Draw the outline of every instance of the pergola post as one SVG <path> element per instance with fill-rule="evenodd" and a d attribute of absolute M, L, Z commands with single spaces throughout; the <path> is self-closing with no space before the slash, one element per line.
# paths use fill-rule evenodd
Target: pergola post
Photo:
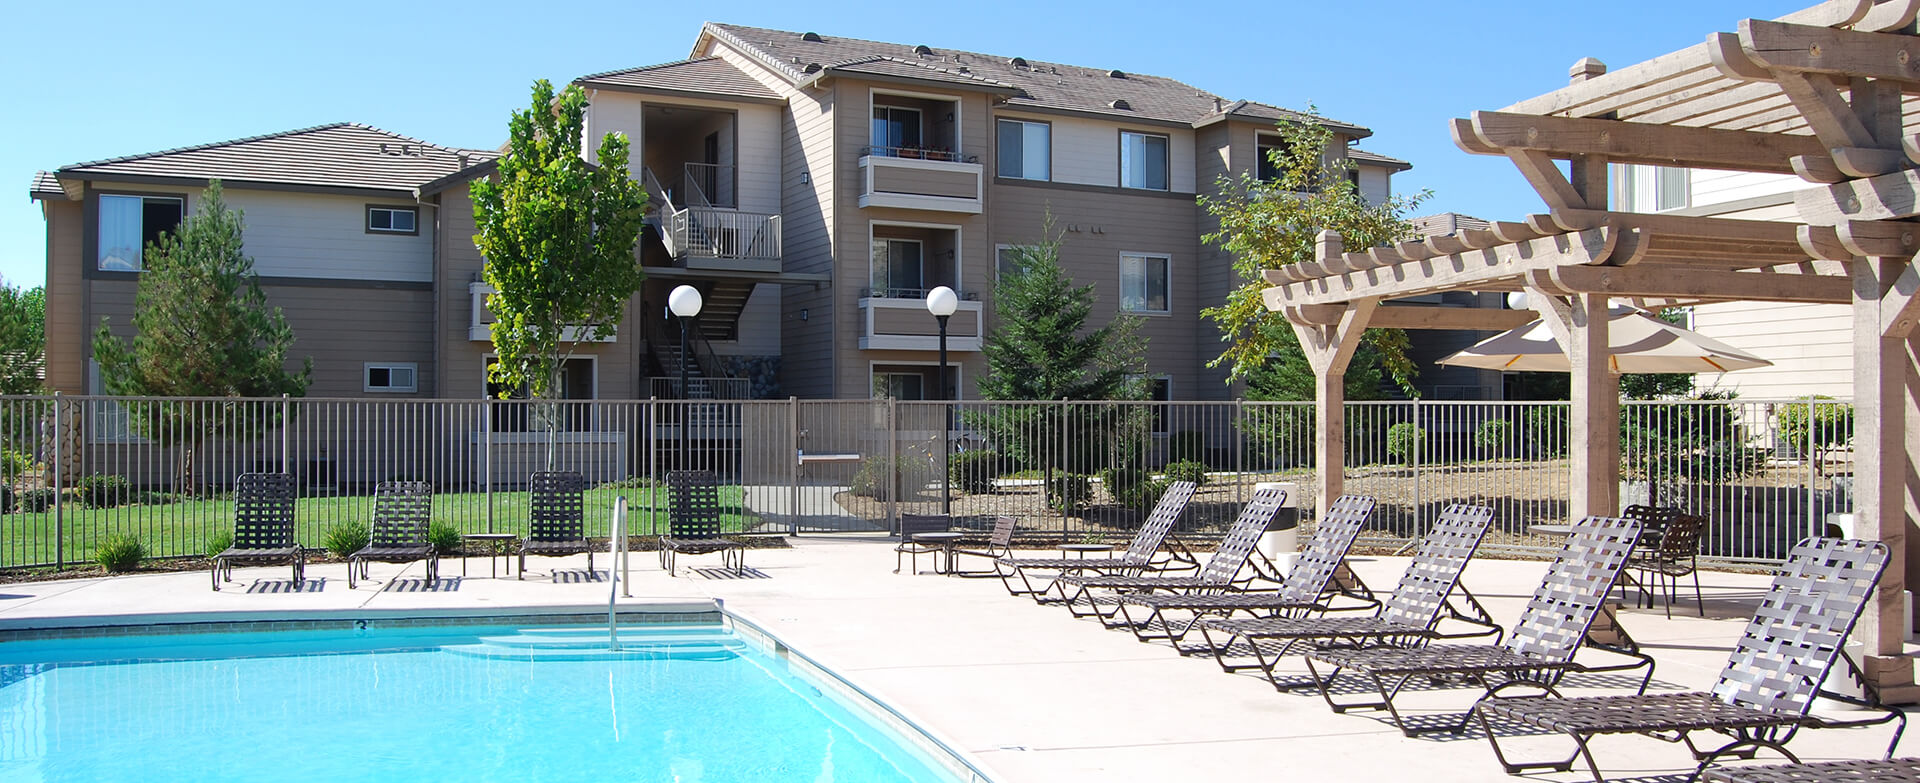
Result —
<path fill-rule="evenodd" d="M 1867 257 L 1854 262 L 1855 483 L 1854 492 L 1855 536 L 1883 541 L 1891 551 L 1892 560 L 1877 589 L 1876 601 L 1862 619 L 1857 635 L 1866 648 L 1865 674 L 1884 696 L 1891 690 L 1909 688 L 1914 684 L 1912 661 L 1902 656 L 1906 613 L 1903 591 L 1916 580 L 1911 571 L 1920 559 L 1908 552 L 1908 533 L 1920 511 L 1920 477 L 1911 469 L 1920 453 L 1920 374 L 1915 362 L 1920 355 L 1920 339 L 1913 328 L 1914 291 L 1901 291 L 1914 281 L 1912 260 L 1904 257 Z"/>
<path fill-rule="evenodd" d="M 1618 509 L 1619 424 L 1620 410 L 1618 373 L 1614 372 L 1609 341 L 1609 297 L 1603 294 L 1579 293 L 1563 296 L 1530 286 L 1527 298 L 1566 351 L 1570 362 L 1569 473 L 1569 516 L 1572 521 L 1594 515 L 1614 516 Z"/>
<path fill-rule="evenodd" d="M 1317 516 L 1323 516 L 1330 510 L 1332 502 L 1343 493 L 1345 458 L 1345 412 L 1344 375 L 1377 303 L 1377 299 L 1363 299 L 1346 304 L 1336 324 L 1312 323 L 1297 311 L 1288 311 L 1287 315 L 1315 377 L 1316 400 L 1315 417 L 1315 456 L 1318 498 Z"/>

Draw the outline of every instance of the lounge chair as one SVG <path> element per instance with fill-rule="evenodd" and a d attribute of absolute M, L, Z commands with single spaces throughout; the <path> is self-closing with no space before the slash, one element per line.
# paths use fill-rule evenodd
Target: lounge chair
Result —
<path fill-rule="evenodd" d="M 1039 603 L 1057 602 L 1065 598 L 1049 599 L 1044 597 L 1061 575 L 1087 573 L 1139 574 L 1144 571 L 1167 571 L 1193 567 L 1198 562 L 1176 542 L 1171 560 L 1155 561 L 1156 555 L 1198 488 L 1194 482 L 1176 481 L 1169 484 L 1123 554 L 1118 557 L 1092 558 L 1019 558 L 1008 556 L 996 559 L 996 567 L 1001 570 L 1004 585 L 1012 595 L 1031 595 Z M 1028 574 L 1030 570 L 1057 572 L 1055 578 L 1049 583 L 1036 587 Z M 1012 581 L 1019 578 L 1019 588 Z"/>
<path fill-rule="evenodd" d="M 291 564 L 293 581 L 296 586 L 303 584 L 304 554 L 295 537 L 295 496 L 293 478 L 286 473 L 244 473 L 235 478 L 235 526 L 231 545 L 212 559 L 212 588 L 217 591 L 221 581 L 231 581 L 231 569 L 234 564 L 256 565 Z"/>
<path fill-rule="evenodd" d="M 1854 720 L 1828 720 L 1808 712 L 1887 565 L 1888 548 L 1880 542 L 1812 537 L 1794 546 L 1710 691 L 1568 698 L 1555 695 L 1483 699 L 1474 710 L 1502 766 L 1512 774 L 1534 769 L 1569 771 L 1575 758 L 1583 759 L 1597 781 L 1605 781 L 1589 750 L 1590 739 L 1601 734 L 1644 734 L 1684 743 L 1700 763 L 1695 775 L 1718 759 L 1732 755 L 1748 756 L 1761 748 L 1773 749 L 1797 764 L 1800 760 L 1784 747 L 1802 728 L 1854 727 L 1892 723 L 1896 726 L 1885 757 L 1890 758 L 1905 727 L 1905 714 L 1887 707 L 1885 715 Z M 1492 731 L 1490 719 L 1563 733 L 1574 739 L 1576 751 L 1562 761 L 1510 762 Z M 1717 749 L 1702 752 L 1690 739 L 1694 731 L 1712 731 L 1733 738 Z"/>
<path fill-rule="evenodd" d="M 662 567 L 673 576 L 678 555 L 722 554 L 722 568 L 731 568 L 737 576 L 744 573 L 744 546 L 723 536 L 718 479 L 712 471 L 669 471 L 668 482 L 670 495 L 668 533 L 659 538 Z"/>
<path fill-rule="evenodd" d="M 426 577 L 429 582 L 437 580 L 438 553 L 428 539 L 433 491 L 430 483 L 410 481 L 384 481 L 376 485 L 373 517 L 370 524 L 369 544 L 348 556 L 348 582 L 350 590 L 356 586 L 356 573 L 361 580 L 367 578 L 367 562 L 407 563 L 426 560 Z"/>
<path fill-rule="evenodd" d="M 1351 495 L 1338 498 L 1318 525 L 1292 569 L 1273 592 L 1227 592 L 1222 587 L 1175 593 L 1123 593 L 1117 596 L 1121 624 L 1128 628 L 1142 641 L 1165 639 L 1177 643 L 1204 617 L 1244 612 L 1274 615 L 1326 611 L 1328 597 L 1343 592 L 1334 582 L 1355 539 L 1370 517 L 1376 504 L 1373 498 Z M 1168 610 L 1192 613 L 1186 621 L 1177 625 L 1165 614 Z M 1365 606 L 1376 606 L 1380 603 L 1367 594 Z M 1135 621 L 1132 613 L 1144 610 L 1146 615 Z"/>
<path fill-rule="evenodd" d="M 1706 780 L 1722 783 L 1811 783 L 1818 781 L 1825 783 L 1890 783 L 1920 780 L 1920 757 L 1878 760 L 1783 764 L 1737 767 L 1718 767 L 1706 770 L 1704 776 Z"/>
<path fill-rule="evenodd" d="M 1104 620 L 1119 611 L 1118 593 L 1145 593 L 1168 591 L 1183 593 L 1221 591 L 1251 580 L 1242 580 L 1239 574 L 1253 555 L 1255 543 L 1284 503 L 1286 491 L 1278 489 L 1257 490 L 1224 537 L 1214 553 L 1194 576 L 1094 574 L 1087 575 L 1067 574 L 1056 579 L 1055 583 L 1069 610 L 1076 617 L 1097 616 Z"/>
<path fill-rule="evenodd" d="M 945 536 L 950 532 L 951 522 L 950 517 L 942 515 L 901 514 L 899 528 L 900 541 L 896 546 L 896 567 L 892 573 L 900 574 L 903 555 L 908 556 L 913 564 L 911 573 L 918 574 L 917 559 L 920 554 L 933 554 L 935 574 L 943 574 L 947 572 L 941 569 L 940 559 L 943 554 L 949 558 L 948 570 L 951 570 L 951 555 L 953 540 L 936 540 L 936 536 Z"/>
<path fill-rule="evenodd" d="M 953 549 L 952 555 L 987 558 L 991 568 L 969 571 L 958 570 L 950 560 L 949 567 L 950 575 L 967 578 L 1005 577 L 997 562 L 1002 558 L 1011 557 L 1011 543 L 1017 528 L 1017 519 L 1010 516 L 998 516 L 988 538 L 984 549 L 970 549 L 958 546 Z"/>
<path fill-rule="evenodd" d="M 1347 646 L 1386 644 L 1416 646 L 1435 636 L 1436 625 L 1446 616 L 1492 630 L 1458 636 L 1494 635 L 1497 641 L 1501 632 L 1470 592 L 1460 582 L 1462 572 L 1491 526 L 1493 508 L 1455 504 L 1445 509 L 1417 550 L 1396 588 L 1374 616 L 1304 616 L 1300 613 L 1262 618 L 1205 618 L 1199 623 L 1202 635 L 1221 668 L 1229 673 L 1258 667 L 1279 691 L 1290 689 L 1274 675 L 1275 664 L 1302 642 L 1326 642 Z M 1251 652 L 1254 663 L 1230 663 L 1227 657 L 1236 648 Z M 1467 607 L 1464 612 L 1451 603 L 1456 592 L 1462 595 Z"/>
<path fill-rule="evenodd" d="M 1595 670 L 1573 660 L 1640 535 L 1640 523 L 1622 518 L 1589 517 L 1576 524 L 1518 622 L 1502 643 L 1477 645 L 1454 644 L 1405 647 L 1317 648 L 1304 655 L 1314 685 L 1334 712 L 1384 708 L 1407 737 L 1436 730 L 1408 727 L 1392 700 L 1408 680 L 1462 677 L 1486 687 L 1488 695 L 1518 683 L 1550 688 L 1571 670 Z M 1342 670 L 1367 674 L 1379 694 L 1379 701 L 1342 703 L 1333 698 L 1333 686 Z M 1652 657 L 1624 652 L 1638 661 L 1628 668 L 1647 667 L 1638 691 L 1643 692 L 1653 673 Z M 1456 733 L 1466 728 L 1471 712 L 1456 725 L 1437 729 Z M 1333 667 L 1324 678 L 1315 663 Z"/>
<path fill-rule="evenodd" d="M 529 486 L 529 531 L 519 548 L 519 579 L 524 579 L 527 555 L 556 557 L 584 553 L 588 554 L 588 569 L 591 573 L 594 548 L 584 535 L 584 495 L 586 483 L 582 474 L 576 471 L 533 472 Z"/>

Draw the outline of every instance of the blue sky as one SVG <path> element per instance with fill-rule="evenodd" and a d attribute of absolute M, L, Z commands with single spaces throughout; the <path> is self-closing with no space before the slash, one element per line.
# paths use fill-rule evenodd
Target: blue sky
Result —
<path fill-rule="evenodd" d="M 0 39 L 0 72 L 11 74 L 11 120 L 0 126 L 0 219 L 0 277 L 14 284 L 39 284 L 44 278 L 44 222 L 26 194 L 33 172 L 70 163 L 339 121 L 361 122 L 441 144 L 491 148 L 501 143 L 507 112 L 523 103 L 535 77 L 562 82 L 586 73 L 684 58 L 702 22 L 708 20 L 975 51 L 1168 76 L 1220 95 L 1304 108 L 1374 129 L 1364 148 L 1412 161 L 1416 168 L 1395 178 L 1396 192 L 1433 191 L 1421 213 L 1451 211 L 1507 220 L 1542 208 L 1509 162 L 1462 153 L 1450 143 L 1446 121 L 1564 86 L 1569 65 L 1589 55 L 1618 68 L 1702 41 L 1709 31 L 1731 31 L 1742 17 L 1772 18 L 1811 4 L 1813 0 L 1609 0 L 1601 4 L 1502 0 L 1461 3 L 1390 0 L 1191 3 L 980 1 L 939 7 L 876 3 L 608 3 L 582 13 L 579 4 L 469 2 L 450 7 L 427 3 L 140 3 L 103 1 L 14 5 Z"/>

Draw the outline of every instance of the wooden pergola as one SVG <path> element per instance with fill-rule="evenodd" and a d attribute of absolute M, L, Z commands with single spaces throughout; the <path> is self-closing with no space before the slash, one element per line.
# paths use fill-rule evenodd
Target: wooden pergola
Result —
<path fill-rule="evenodd" d="M 1319 498 L 1323 507 L 1342 492 L 1344 457 L 1343 375 L 1364 328 L 1507 328 L 1539 316 L 1568 351 L 1572 372 L 1571 517 L 1618 512 L 1619 377 L 1609 371 L 1608 304 L 1614 298 L 1652 307 L 1738 301 L 1851 304 L 1854 312 L 1855 514 L 1858 534 L 1887 542 L 1895 558 L 1863 625 L 1867 675 L 1889 702 L 1920 701 L 1911 661 L 1902 655 L 1906 587 L 1920 581 L 1920 557 L 1910 556 L 1907 535 L 1920 511 L 1920 362 L 1920 268 L 1914 264 L 1920 212 L 1920 136 L 1906 135 L 1910 123 L 1920 125 L 1920 37 L 1913 33 L 1920 0 L 1831 0 L 1775 21 L 1744 20 L 1733 33 L 1713 33 L 1704 43 L 1612 72 L 1592 58 L 1578 62 L 1566 88 L 1451 123 L 1454 140 L 1466 152 L 1509 157 L 1551 210 L 1462 235 L 1349 251 L 1332 231 L 1321 234 L 1313 261 L 1266 272 L 1265 304 L 1291 321 L 1316 375 Z M 1799 223 L 1608 212 L 1609 163 L 1798 175 L 1808 186 L 1794 195 Z M 1525 291 L 1531 311 L 1446 310 L 1394 304 L 1396 298 L 1457 291 Z"/>

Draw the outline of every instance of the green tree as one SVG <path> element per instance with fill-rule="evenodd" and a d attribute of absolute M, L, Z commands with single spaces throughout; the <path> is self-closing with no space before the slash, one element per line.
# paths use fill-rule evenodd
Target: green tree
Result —
<path fill-rule="evenodd" d="M 92 343 L 106 392 L 129 396 L 254 398 L 304 394 L 312 371 L 309 358 L 298 372 L 287 370 L 287 354 L 295 339 L 279 308 L 269 306 L 250 257 L 243 254 L 243 214 L 225 206 L 219 181 L 210 182 L 197 210 L 173 232 L 165 233 L 145 248 L 132 323 L 136 333 L 130 343 L 115 336 L 104 317 Z M 246 440 L 258 437 L 276 421 L 278 407 L 244 403 L 190 405 L 131 402 L 130 422 L 143 436 L 177 448 L 178 474 L 182 488 L 198 489 L 192 470 L 199 447 L 212 438 Z"/>
<path fill-rule="evenodd" d="M 0 394 L 33 394 L 42 390 L 40 374 L 44 364 L 45 308 L 43 287 L 17 288 L 0 283 Z"/>
<path fill-rule="evenodd" d="M 533 398 L 547 400 L 559 393 L 564 365 L 582 341 L 611 337 L 643 278 L 635 253 L 648 195 L 629 175 L 630 144 L 623 133 L 606 134 L 596 152 L 597 165 L 584 158 L 586 93 L 575 85 L 556 94 L 548 81 L 534 83 L 529 108 L 511 114 L 507 151 L 499 158 L 495 175 L 471 186 L 477 232 L 473 240 L 486 261 L 482 275 L 493 290 L 485 302 L 494 319 L 489 332 L 499 359 L 489 369 L 490 380 L 508 389 L 522 389 Z M 561 423 L 557 408 L 535 408 L 551 437 Z M 551 467 L 555 438 L 550 437 L 548 459 Z"/>
<path fill-rule="evenodd" d="M 1828 453 L 1851 442 L 1854 435 L 1854 407 L 1849 403 L 1833 401 L 1831 397 L 1817 395 L 1804 402 L 1783 403 L 1778 406 L 1777 423 L 1781 438 L 1797 451 L 1804 453 L 1814 466 L 1816 475 L 1823 474 Z"/>
<path fill-rule="evenodd" d="M 995 327 L 987 336 L 982 351 L 988 368 L 977 385 L 981 397 L 994 400 L 1073 401 L 1137 400 L 1145 398 L 1144 339 L 1137 334 L 1138 318 L 1122 314 L 1103 326 L 1093 327 L 1090 322 L 1096 300 L 1092 285 L 1076 287 L 1060 266 L 1061 242 L 1049 219 L 1040 244 L 1013 248 L 1011 269 L 1003 271 L 994 289 Z M 998 448 L 1019 465 L 1041 468 L 1051 487 L 1055 471 L 1089 474 L 1132 456 L 1116 444 L 1130 442 L 1122 436 L 1150 427 L 1150 416 L 1143 406 L 1056 405 L 1004 406 L 979 416 L 976 424 L 991 433 Z"/>
<path fill-rule="evenodd" d="M 1695 376 L 1689 373 L 1628 373 L 1620 375 L 1620 392 L 1628 399 L 1644 400 L 1657 399 L 1684 399 L 1695 390 Z M 1656 313 L 1661 320 L 1678 325 L 1685 325 L 1687 310 L 1679 308 L 1665 308 Z"/>
<path fill-rule="evenodd" d="M 1263 181 L 1245 172 L 1217 180 L 1219 195 L 1201 195 L 1198 202 L 1220 225 L 1204 239 L 1229 252 L 1240 284 L 1221 305 L 1201 310 L 1203 316 L 1215 322 L 1227 347 L 1209 366 L 1229 366 L 1229 380 L 1247 378 L 1276 356 L 1282 364 L 1306 362 L 1293 330 L 1281 314 L 1267 310 L 1261 297 L 1264 271 L 1313 260 L 1316 235 L 1325 229 L 1340 232 L 1347 248 L 1358 250 L 1408 240 L 1416 235 L 1405 216 L 1430 196 L 1427 192 L 1390 198 L 1381 204 L 1367 204 L 1350 177 L 1353 167 L 1348 160 L 1327 158 L 1334 135 L 1320 124 L 1283 122 L 1277 128 L 1283 142 L 1270 152 L 1269 161 L 1277 176 Z M 1407 355 L 1407 338 L 1400 330 L 1371 329 L 1363 336 L 1384 372 L 1409 393 L 1416 369 Z"/>

